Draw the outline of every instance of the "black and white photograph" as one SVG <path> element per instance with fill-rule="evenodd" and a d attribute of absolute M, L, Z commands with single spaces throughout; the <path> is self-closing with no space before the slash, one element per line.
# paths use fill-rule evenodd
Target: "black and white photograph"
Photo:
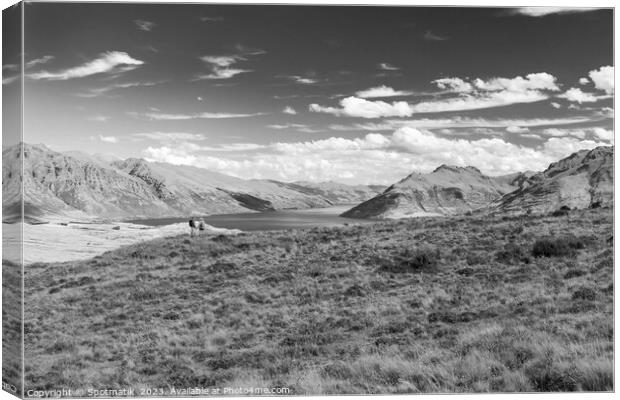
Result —
<path fill-rule="evenodd" d="M 503 7 L 448 5 L 182 3 L 2 1 L 2 390 L 21 398 L 292 396 L 573 392 L 614 392 L 614 8 L 587 5 Z"/>

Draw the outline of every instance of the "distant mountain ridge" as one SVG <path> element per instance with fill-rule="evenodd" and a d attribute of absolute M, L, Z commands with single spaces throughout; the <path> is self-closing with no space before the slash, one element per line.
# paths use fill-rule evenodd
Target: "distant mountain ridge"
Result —
<path fill-rule="evenodd" d="M 544 171 L 533 175 L 526 180 L 523 187 L 500 198 L 491 207 L 492 211 L 508 213 L 537 212 L 548 212 L 556 210 L 562 207 L 575 208 L 584 208 L 613 205 L 613 164 L 614 146 L 600 146 L 590 150 L 582 150 L 552 164 Z"/>
<path fill-rule="evenodd" d="M 62 153 L 53 151 L 43 145 L 24 144 L 23 157 L 24 174 L 21 178 L 22 163 L 20 145 L 3 149 L 3 221 L 15 221 L 21 213 L 21 179 L 24 184 L 24 208 L 27 219 L 69 218 L 82 220 L 95 218 L 116 219 L 132 219 L 262 211 L 293 208 L 327 207 L 337 202 L 354 203 L 372 197 L 381 190 L 370 188 L 363 190 L 356 186 L 337 184 L 319 190 L 320 184 L 311 187 L 266 180 L 245 180 L 195 167 L 148 162 L 142 159 L 116 160 L 112 157 L 92 156 L 79 152 Z M 330 195 L 331 191 L 338 191 L 338 196 Z"/>
<path fill-rule="evenodd" d="M 462 167 L 443 165 L 428 174 L 413 173 L 376 196 L 343 213 L 343 217 L 364 218 L 397 218 L 438 215 L 454 215 L 476 210 L 497 213 L 547 212 L 559 209 L 563 206 L 571 208 L 582 208 L 613 205 L 613 146 L 601 146 L 591 150 L 582 150 L 552 164 L 543 172 L 535 173 L 530 171 L 495 177 L 484 176 L 476 167 Z"/>
<path fill-rule="evenodd" d="M 475 167 L 463 167 L 442 165 L 430 173 L 424 174 L 415 172 L 388 188 L 381 194 L 345 212 L 341 216 L 355 218 L 395 218 L 438 215 L 452 215 L 474 210 L 483 206 L 516 188 L 505 179 L 495 179 L 484 175 Z"/>

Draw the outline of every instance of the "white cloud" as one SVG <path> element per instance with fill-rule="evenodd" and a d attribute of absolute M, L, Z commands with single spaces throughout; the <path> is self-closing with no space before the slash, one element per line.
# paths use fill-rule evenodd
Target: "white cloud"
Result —
<path fill-rule="evenodd" d="M 510 133 L 524 133 L 529 131 L 529 128 L 525 127 L 515 126 L 516 125 L 511 125 L 506 128 L 506 131 Z"/>
<path fill-rule="evenodd" d="M 289 76 L 285 76 L 285 78 L 292 80 L 297 83 L 301 84 L 308 85 L 314 84 L 319 82 L 318 79 L 313 78 L 309 77 L 305 77 L 296 75 L 293 75 Z"/>
<path fill-rule="evenodd" d="M 432 41 L 443 41 L 449 39 L 448 37 L 438 35 L 434 33 L 429 30 L 427 30 L 423 36 L 425 40 Z"/>
<path fill-rule="evenodd" d="M 377 87 L 373 87 L 368 89 L 356 92 L 356 96 L 362 98 L 375 98 L 390 97 L 405 96 L 413 94 L 409 91 L 397 91 L 390 87 L 383 85 Z"/>
<path fill-rule="evenodd" d="M 584 77 L 581 77 L 579 80 L 579 84 L 582 85 L 586 85 L 590 82 L 588 78 Z"/>
<path fill-rule="evenodd" d="M 267 125 L 268 128 L 280 130 L 295 130 L 301 132 L 309 133 L 313 133 L 322 132 L 323 130 L 311 128 L 311 127 L 305 124 L 289 123 L 283 124 L 275 124 Z"/>
<path fill-rule="evenodd" d="M 591 11 L 597 8 L 586 8 L 582 7 L 578 8 L 556 7 L 522 7 L 510 11 L 509 13 L 513 15 L 524 15 L 534 17 L 542 17 L 547 15 L 558 14 L 562 14 L 579 13 Z"/>
<path fill-rule="evenodd" d="M 55 59 L 55 57 L 50 55 L 45 55 L 45 56 L 35 59 L 32 60 L 25 63 L 25 68 L 28 69 L 41 64 L 45 64 Z"/>
<path fill-rule="evenodd" d="M 576 102 L 580 104 L 587 102 L 595 102 L 599 99 L 596 96 L 590 93 L 583 92 L 580 88 L 571 88 L 563 94 L 557 97 L 564 98 L 571 102 Z"/>
<path fill-rule="evenodd" d="M 202 141 L 206 139 L 206 137 L 200 134 L 189 133 L 181 132 L 148 132 L 144 133 L 134 133 L 130 135 L 130 136 L 139 140 L 146 139 L 165 142 L 176 141 Z"/>
<path fill-rule="evenodd" d="M 220 16 L 212 17 L 206 16 L 202 16 L 204 17 L 200 17 L 200 20 L 204 22 L 220 22 L 224 20 L 224 18 Z"/>
<path fill-rule="evenodd" d="M 16 76 L 11 76 L 4 78 L 3 77 L 2 83 L 3 85 L 7 85 L 12 83 L 13 82 L 17 81 L 20 77 L 20 75 L 14 75 Z"/>
<path fill-rule="evenodd" d="M 3 72 L 4 70 L 15 71 L 19 70 L 19 65 L 17 64 L 4 64 L 3 66 L 2 64 L 2 68 Z"/>
<path fill-rule="evenodd" d="M 138 20 L 134 20 L 134 22 L 139 30 L 146 31 L 150 31 L 157 25 L 153 22 L 144 20 L 136 19 Z"/>
<path fill-rule="evenodd" d="M 346 97 L 339 102 L 342 108 L 324 107 L 317 104 L 311 104 L 308 109 L 312 112 L 317 112 L 328 113 L 336 115 L 343 115 L 355 117 L 370 118 L 390 117 L 394 116 L 405 117 L 413 115 L 412 107 L 407 102 L 401 101 L 390 103 L 382 101 L 370 101 L 355 97 Z"/>
<path fill-rule="evenodd" d="M 597 70 L 593 70 L 589 72 L 589 77 L 593 82 L 596 89 L 602 90 L 609 94 L 614 94 L 614 66 L 603 66 Z"/>
<path fill-rule="evenodd" d="M 109 120 L 110 118 L 106 116 L 101 115 L 97 115 L 97 116 L 88 117 L 87 119 L 90 121 L 97 122 L 105 122 Z"/>
<path fill-rule="evenodd" d="M 38 80 L 66 80 L 76 78 L 80 78 L 96 74 L 113 72 L 126 71 L 137 68 L 139 66 L 144 64 L 144 62 L 133 58 L 124 52 L 114 51 L 101 54 L 99 58 L 78 66 L 55 72 L 42 71 L 35 73 L 31 73 L 27 75 L 28 78 Z"/>
<path fill-rule="evenodd" d="M 538 90 L 559 91 L 560 89 L 556 82 L 557 78 L 550 74 L 543 72 L 529 74 L 524 78 L 520 76 L 513 78 L 508 78 L 496 77 L 485 81 L 479 78 L 475 79 L 473 82 L 477 89 L 488 91 L 499 91 L 503 90 L 517 92 L 523 92 L 533 90 Z"/>
<path fill-rule="evenodd" d="M 593 132 L 595 136 L 599 139 L 613 143 L 614 139 L 614 132 L 600 127 L 597 127 L 592 129 Z"/>
<path fill-rule="evenodd" d="M 220 119 L 241 118 L 256 117 L 254 116 L 266 115 L 263 113 L 213 113 L 207 112 L 192 114 L 172 114 L 156 112 L 148 112 L 150 113 L 141 114 L 131 113 L 130 115 L 138 116 L 142 115 L 149 119 L 154 120 L 180 120 L 203 119 Z"/>
<path fill-rule="evenodd" d="M 123 89 L 135 87 L 149 87 L 157 85 L 166 82 L 164 81 L 154 81 L 152 82 L 135 82 L 117 83 L 109 85 L 104 87 L 90 89 L 86 92 L 78 93 L 75 95 L 79 97 L 90 98 L 97 97 L 105 94 L 115 89 Z"/>
<path fill-rule="evenodd" d="M 379 65 L 379 69 L 386 71 L 393 71 L 400 70 L 400 68 L 395 66 L 388 63 L 380 63 Z"/>
<path fill-rule="evenodd" d="M 552 102 L 550 103 L 552 107 L 556 109 L 560 109 L 562 107 L 561 104 L 560 104 L 556 102 Z"/>
<path fill-rule="evenodd" d="M 293 108 L 290 106 L 286 106 L 283 110 L 282 112 L 286 114 L 292 115 L 296 115 L 297 113 L 297 111 Z"/>
<path fill-rule="evenodd" d="M 231 66 L 241 61 L 246 61 L 247 57 L 261 54 L 265 54 L 265 51 L 257 49 L 248 49 L 238 46 L 239 54 L 227 55 L 208 55 L 200 57 L 201 60 L 209 65 L 212 73 L 199 75 L 195 78 L 200 80 L 205 79 L 213 79 L 217 80 L 222 79 L 229 79 L 237 75 L 244 73 L 252 72 L 253 70 L 249 69 L 231 68 Z"/>
<path fill-rule="evenodd" d="M 446 78 L 438 79 L 431 82 L 441 89 L 457 92 L 469 92 L 473 91 L 473 87 L 470 83 L 463 80 L 455 77 L 456 78 Z"/>
<path fill-rule="evenodd" d="M 101 141 L 108 143 L 118 143 L 119 139 L 117 137 L 113 136 L 106 136 L 100 135 L 98 136 Z"/>
<path fill-rule="evenodd" d="M 591 138 L 587 140 L 601 140 L 609 142 L 613 142 L 613 131 L 600 127 L 586 127 L 588 128 L 567 129 L 551 128 L 543 130 L 542 133 L 548 136 L 563 138 L 569 137 L 573 137 L 581 139 L 585 139 L 587 137 Z"/>
<path fill-rule="evenodd" d="M 340 131 L 357 131 L 361 130 L 374 131 L 389 131 L 397 129 L 404 126 L 420 129 L 464 128 L 484 127 L 489 128 L 506 128 L 511 126 L 528 127 L 567 125 L 591 121 L 591 118 L 581 117 L 572 117 L 549 119 L 540 118 L 526 119 L 492 119 L 463 117 L 455 116 L 456 117 L 432 119 L 428 118 L 412 119 L 408 120 L 402 119 L 390 119 L 377 123 L 372 122 L 347 125 L 340 125 L 334 124 L 329 126 L 330 129 Z"/>
<path fill-rule="evenodd" d="M 388 135 L 373 133 L 357 138 L 333 137 L 319 140 L 300 142 L 278 142 L 267 145 L 238 144 L 238 148 L 252 148 L 254 152 L 236 155 L 229 144 L 221 147 L 231 149 L 225 158 L 216 154 L 223 149 L 183 144 L 176 146 L 149 147 L 144 153 L 148 158 L 160 161 L 193 165 L 245 178 L 267 178 L 288 181 L 305 180 L 318 181 L 333 180 L 351 183 L 373 183 L 392 184 L 414 171 L 429 172 L 441 164 L 472 165 L 491 175 L 497 175 L 526 170 L 543 170 L 551 163 L 579 149 L 594 147 L 603 144 L 594 140 L 582 140 L 570 137 L 554 137 L 535 147 L 528 147 L 511 143 L 499 138 L 486 138 L 474 140 L 447 138 L 440 137 L 431 132 L 407 127 L 403 127 Z"/>
<path fill-rule="evenodd" d="M 468 82 L 459 78 L 444 78 L 433 81 L 439 88 L 456 93 L 455 97 L 420 102 L 416 104 L 412 104 L 402 101 L 390 103 L 382 101 L 370 101 L 357 97 L 352 96 L 340 100 L 340 108 L 322 106 L 318 104 L 310 104 L 309 111 L 328 113 L 340 116 L 346 116 L 368 118 L 395 117 L 408 117 L 417 113 L 433 113 L 482 109 L 498 107 L 521 103 L 529 103 L 541 101 L 549 98 L 551 96 L 546 92 L 559 91 L 555 77 L 547 73 L 533 73 L 525 77 L 505 78 L 497 77 L 486 80 L 478 79 Z"/>

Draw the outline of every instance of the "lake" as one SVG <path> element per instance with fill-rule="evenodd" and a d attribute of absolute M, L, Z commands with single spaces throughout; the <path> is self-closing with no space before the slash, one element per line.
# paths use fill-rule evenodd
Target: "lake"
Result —
<path fill-rule="evenodd" d="M 372 223 L 371 220 L 343 218 L 338 215 L 356 205 L 354 203 L 329 207 L 298 210 L 283 210 L 255 213 L 224 214 L 205 216 L 204 219 L 207 224 L 216 227 L 230 229 L 237 229 L 245 231 L 280 230 L 304 228 L 319 227 L 341 226 L 345 224 Z M 151 226 L 167 225 L 182 222 L 187 222 L 188 218 L 161 218 L 127 221 L 133 223 Z"/>

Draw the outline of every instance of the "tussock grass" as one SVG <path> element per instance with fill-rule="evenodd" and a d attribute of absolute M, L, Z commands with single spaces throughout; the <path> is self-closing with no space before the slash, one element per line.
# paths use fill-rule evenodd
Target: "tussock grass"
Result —
<path fill-rule="evenodd" d="M 600 208 L 570 212 L 570 218 L 530 215 L 517 218 L 483 218 L 472 216 L 386 221 L 370 225 L 194 238 L 179 236 L 125 247 L 86 261 L 30 265 L 26 271 L 26 389 L 69 388 L 234 386 L 289 387 L 293 394 L 380 393 L 613 390 L 613 250 L 607 239 L 612 233 L 612 210 Z"/>

